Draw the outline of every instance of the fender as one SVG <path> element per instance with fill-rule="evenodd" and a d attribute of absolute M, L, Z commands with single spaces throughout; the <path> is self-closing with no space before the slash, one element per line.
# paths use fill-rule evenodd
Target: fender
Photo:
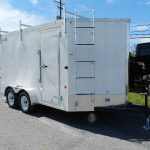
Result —
<path fill-rule="evenodd" d="M 32 106 L 33 105 L 38 103 L 37 93 L 36 95 L 37 88 L 30 88 L 22 86 L 18 86 L 17 84 L 17 86 L 13 85 L 9 86 L 8 87 L 12 88 L 17 95 L 21 92 L 23 91 L 27 92 L 30 98 Z"/>

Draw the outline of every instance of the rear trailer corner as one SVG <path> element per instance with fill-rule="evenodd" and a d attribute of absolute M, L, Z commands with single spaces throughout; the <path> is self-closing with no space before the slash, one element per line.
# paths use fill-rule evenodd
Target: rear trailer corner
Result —
<path fill-rule="evenodd" d="M 128 56 L 127 52 L 129 48 L 129 20 L 117 19 L 119 20 L 105 19 L 95 19 L 95 23 L 86 20 L 79 19 L 75 24 L 72 22 L 68 24 L 69 28 L 68 32 L 69 56 L 69 70 L 68 74 L 69 80 L 69 91 L 68 106 L 69 110 L 74 111 L 94 111 L 95 107 L 101 107 L 114 106 L 118 105 L 125 104 L 127 99 L 128 75 Z"/>

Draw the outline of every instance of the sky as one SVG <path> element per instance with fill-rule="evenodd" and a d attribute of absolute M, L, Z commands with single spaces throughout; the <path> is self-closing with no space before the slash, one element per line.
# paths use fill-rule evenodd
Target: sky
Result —
<path fill-rule="evenodd" d="M 19 20 L 21 19 L 23 23 L 25 23 L 31 25 L 35 25 L 53 21 L 58 13 L 58 11 L 56 5 L 53 0 L 0 0 L 0 26 L 2 30 L 6 30 L 10 31 L 15 30 L 19 28 Z M 62 0 L 66 5 L 66 9 L 71 12 L 74 12 L 75 8 L 77 10 L 81 10 L 94 9 L 96 12 L 96 18 L 129 18 L 131 21 L 131 25 L 142 24 L 149 24 L 150 22 L 150 0 Z M 146 26 L 139 26 L 141 27 L 137 27 L 133 30 L 141 30 L 139 31 L 147 30 L 150 28 Z M 143 42 L 150 41 L 150 39 L 139 39 L 138 42 Z M 134 41 L 131 42 L 134 43 Z"/>

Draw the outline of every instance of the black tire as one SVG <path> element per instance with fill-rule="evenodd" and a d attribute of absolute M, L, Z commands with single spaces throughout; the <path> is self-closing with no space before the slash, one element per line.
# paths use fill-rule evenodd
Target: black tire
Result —
<path fill-rule="evenodd" d="M 11 89 L 7 89 L 6 93 L 5 96 L 6 94 L 6 99 L 9 107 L 12 108 L 17 108 L 18 107 L 18 103 L 17 99 L 16 94 L 13 90 L 14 89 L 9 88 Z"/>
<path fill-rule="evenodd" d="M 33 111 L 33 106 L 31 104 L 30 98 L 27 92 L 21 92 L 19 95 L 18 99 L 19 101 L 19 105 L 22 112 L 25 113 L 29 114 L 30 113 Z"/>

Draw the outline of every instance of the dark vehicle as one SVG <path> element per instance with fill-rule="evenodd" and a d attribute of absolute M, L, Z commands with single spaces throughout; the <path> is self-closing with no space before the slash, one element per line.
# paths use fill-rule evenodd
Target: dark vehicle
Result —
<path fill-rule="evenodd" d="M 133 60 L 133 58 L 130 58 L 129 76 L 130 80 L 129 79 L 130 83 L 130 89 L 138 90 L 142 91 L 149 87 L 150 85 L 150 43 L 144 43 L 142 44 L 138 44 L 136 48 L 136 56 Z"/>
<path fill-rule="evenodd" d="M 142 44 L 138 44 L 136 50 L 136 57 L 141 57 L 150 56 L 150 43 L 144 43 Z"/>
<path fill-rule="evenodd" d="M 145 43 L 143 44 L 138 44 L 136 50 L 136 62 L 143 62 L 145 66 L 145 73 L 144 71 L 145 75 L 150 75 L 150 43 Z"/>

